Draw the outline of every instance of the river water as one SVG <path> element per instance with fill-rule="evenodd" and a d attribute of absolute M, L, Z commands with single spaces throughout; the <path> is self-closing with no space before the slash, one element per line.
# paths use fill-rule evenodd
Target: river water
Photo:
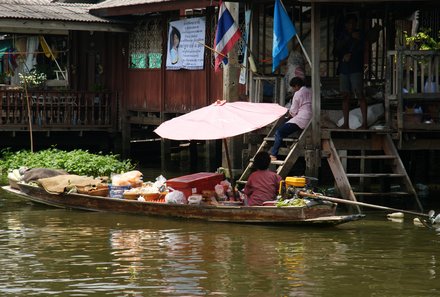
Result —
<path fill-rule="evenodd" d="M 216 223 L 189 220 L 66 210 L 33 204 L 0 190 L 0 296 L 244 296 L 440 296 L 440 232 L 413 225 L 412 218 L 407 217 L 401 222 L 387 221 L 385 213 L 369 211 L 365 220 L 328 228 L 282 227 Z"/>

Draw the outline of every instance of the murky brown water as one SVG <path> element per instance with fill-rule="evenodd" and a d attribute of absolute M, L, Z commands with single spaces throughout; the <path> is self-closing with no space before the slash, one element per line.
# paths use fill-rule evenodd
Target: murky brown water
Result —
<path fill-rule="evenodd" d="M 188 220 L 70 211 L 31 204 L 0 190 L 0 296 L 440 296 L 440 232 L 414 226 L 410 217 L 400 223 L 387 221 L 383 213 L 368 214 L 366 220 L 326 229 L 306 228 L 291 228 L 213 223 Z"/>

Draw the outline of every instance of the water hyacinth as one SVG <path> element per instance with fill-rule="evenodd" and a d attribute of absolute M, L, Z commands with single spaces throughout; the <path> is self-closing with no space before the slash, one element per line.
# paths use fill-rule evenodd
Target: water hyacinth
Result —
<path fill-rule="evenodd" d="M 47 79 L 47 77 L 45 73 L 39 72 L 37 70 L 33 69 L 27 73 L 19 73 L 20 83 L 23 87 L 26 81 L 26 83 L 28 88 L 36 88 L 42 86 L 43 86 Z"/>

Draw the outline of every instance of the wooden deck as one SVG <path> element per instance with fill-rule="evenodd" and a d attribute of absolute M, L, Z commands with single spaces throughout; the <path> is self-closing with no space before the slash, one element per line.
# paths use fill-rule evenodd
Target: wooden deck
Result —
<path fill-rule="evenodd" d="M 439 103 L 440 95 L 440 53 L 436 51 L 397 50 L 388 52 L 388 72 L 385 104 L 387 120 L 389 126 L 395 129 L 400 133 L 407 131 L 440 131 L 440 107 Z"/>
<path fill-rule="evenodd" d="M 0 111 L 1 115 L 0 122 L 0 131 L 11 131 L 29 128 L 29 115 L 31 120 L 33 130 L 42 130 L 46 131 L 55 130 L 92 130 L 115 129 L 117 121 L 117 110 L 116 108 L 117 96 L 111 93 L 80 92 L 66 91 L 29 91 L 27 95 L 21 90 L 0 90 Z"/>

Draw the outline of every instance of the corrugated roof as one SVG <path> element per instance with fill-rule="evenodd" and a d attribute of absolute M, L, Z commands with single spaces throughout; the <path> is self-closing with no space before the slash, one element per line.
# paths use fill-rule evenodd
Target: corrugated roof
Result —
<path fill-rule="evenodd" d="M 16 5 L 14 4 L 21 5 L 31 4 L 38 5 L 49 4 L 53 1 L 51 0 L 0 0 L 0 4 L 5 4 Z"/>
<path fill-rule="evenodd" d="M 36 20 L 59 21 L 88 22 L 109 23 L 112 21 L 96 16 L 89 13 L 89 9 L 94 5 L 92 4 L 65 3 L 55 2 L 48 0 L 0 0 L 0 19 L 29 19 Z"/>
<path fill-rule="evenodd" d="M 97 15 L 106 17 L 139 14 L 153 13 L 167 11 L 196 8 L 202 8 L 217 5 L 219 0 L 200 0 L 196 1 L 192 0 L 106 0 L 91 7 L 90 12 Z"/>
<path fill-rule="evenodd" d="M 92 9 L 101 9 L 105 8 L 122 7 L 137 5 L 148 4 L 159 3 L 164 2 L 164 3 L 172 1 L 173 0 L 106 0 L 93 6 Z"/>

